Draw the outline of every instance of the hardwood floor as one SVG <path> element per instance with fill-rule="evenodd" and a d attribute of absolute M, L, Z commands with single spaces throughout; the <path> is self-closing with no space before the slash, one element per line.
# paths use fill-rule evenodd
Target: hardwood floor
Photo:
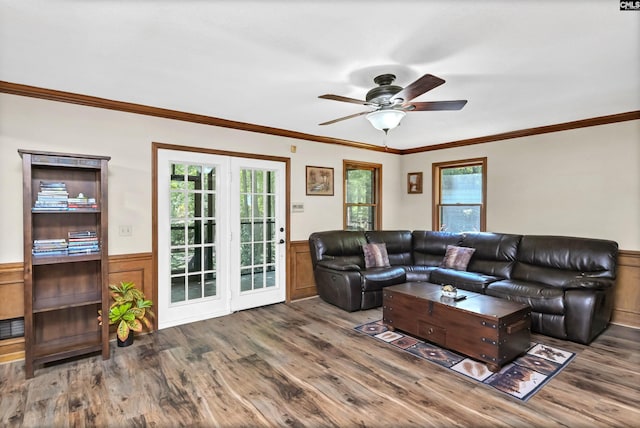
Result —
<path fill-rule="evenodd" d="M 25 380 L 23 361 L 0 365 L 0 426 L 32 427 L 53 426 L 173 427 L 182 426 L 310 426 L 362 427 L 445 426 L 636 426 L 640 417 L 640 331 L 613 325 L 588 347 L 541 336 L 535 338 L 574 351 L 578 355 L 569 366 L 526 403 L 519 402 L 433 364 L 364 336 L 353 329 L 356 325 L 381 318 L 381 309 L 347 313 L 316 298 L 240 312 L 225 317 L 167 329 L 137 338 L 133 346 L 121 349 L 111 343 L 111 359 L 104 361 L 97 356 L 36 369 L 34 379 Z"/>

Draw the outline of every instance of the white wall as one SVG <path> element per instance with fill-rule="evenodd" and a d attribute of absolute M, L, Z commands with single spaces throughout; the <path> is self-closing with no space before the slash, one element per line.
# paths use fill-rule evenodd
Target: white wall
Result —
<path fill-rule="evenodd" d="M 425 180 L 423 195 L 403 195 L 403 218 L 407 229 L 431 228 L 431 209 L 432 163 L 486 156 L 488 160 L 487 173 L 487 231 L 524 234 L 552 234 L 609 239 L 617 241 L 622 250 L 640 250 L 640 121 L 636 120 L 470 146 L 421 153 L 402 157 L 403 176 L 408 172 L 423 171 Z"/>
<path fill-rule="evenodd" d="M 391 228 L 400 202 L 400 156 L 372 151 L 177 121 L 10 95 L 0 93 L 0 147 L 1 195 L 3 208 L 0 212 L 0 263 L 22 262 L 22 180 L 21 161 L 17 152 L 19 148 L 25 149 L 112 156 L 109 165 L 109 250 L 111 255 L 151 251 L 152 240 L 151 185 L 151 146 L 153 142 L 286 157 L 291 158 L 291 202 L 304 202 L 304 213 L 291 213 L 290 239 L 305 240 L 313 230 L 342 229 L 342 159 L 358 160 L 383 164 L 383 204 L 385 208 L 382 227 Z M 305 165 L 333 167 L 335 175 L 335 196 L 305 196 Z M 134 231 L 131 237 L 118 236 L 119 225 L 131 225 Z M 291 144 L 297 146 L 297 153 L 290 153 Z"/>
<path fill-rule="evenodd" d="M 613 239 L 625 250 L 640 250 L 640 121 L 625 122 L 471 146 L 401 156 L 372 151 L 157 118 L 4 94 L 0 94 L 0 195 L 3 207 L 0 211 L 0 263 L 22 262 L 22 173 L 18 148 L 112 156 L 109 166 L 109 250 L 112 255 L 151 251 L 151 146 L 154 142 L 287 157 L 291 158 L 291 202 L 304 202 L 304 213 L 291 213 L 291 240 L 305 240 L 312 231 L 342 228 L 342 159 L 383 163 L 383 229 L 431 229 L 431 163 L 483 156 L 488 156 L 488 207 L 487 228 L 491 231 L 536 234 L 555 234 Z M 335 197 L 305 196 L 305 165 L 333 167 L 335 174 Z M 424 172 L 423 194 L 406 194 L 406 172 Z M 133 237 L 118 237 L 118 225 L 132 225 Z M 290 153 L 290 145 L 297 145 L 297 153 Z"/>

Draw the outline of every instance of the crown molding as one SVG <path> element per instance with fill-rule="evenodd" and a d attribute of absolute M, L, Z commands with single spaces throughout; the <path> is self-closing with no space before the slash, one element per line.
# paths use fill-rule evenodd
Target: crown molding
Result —
<path fill-rule="evenodd" d="M 376 151 L 400 154 L 400 150 L 359 142 L 320 136 L 277 128 L 264 126 L 203 115 L 126 102 L 62 91 L 8 82 L 0 80 L 0 93 L 5 93 L 15 95 L 105 109 L 182 121 L 259 133 L 297 139 L 351 147 Z"/>
<path fill-rule="evenodd" d="M 0 81 L 0 92 L 15 95 L 118 111 L 227 128 L 297 139 L 402 155 L 459 147 L 562 131 L 580 128 L 640 119 L 640 110 L 597 117 L 491 135 L 402 150 L 353 141 L 320 136 L 293 131 L 185 112 L 114 100 L 68 92 L 2 81 Z"/>
<path fill-rule="evenodd" d="M 430 151 L 480 144 L 504 140 L 562 131 L 627 121 L 640 119 L 640 110 L 628 112 L 596 117 L 568 122 L 544 126 L 512 131 L 503 133 L 480 137 L 427 146 L 410 149 L 401 150 L 401 155 Z"/>

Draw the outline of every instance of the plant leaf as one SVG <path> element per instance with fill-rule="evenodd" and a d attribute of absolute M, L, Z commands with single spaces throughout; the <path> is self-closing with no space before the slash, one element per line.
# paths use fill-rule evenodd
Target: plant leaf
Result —
<path fill-rule="evenodd" d="M 117 336 L 121 341 L 125 341 L 128 337 L 130 330 L 129 326 L 123 319 L 118 326 L 117 329 Z"/>
<path fill-rule="evenodd" d="M 138 332 L 142 331 L 142 324 L 139 319 L 135 319 L 133 320 L 128 322 L 128 327 L 132 330 Z"/>

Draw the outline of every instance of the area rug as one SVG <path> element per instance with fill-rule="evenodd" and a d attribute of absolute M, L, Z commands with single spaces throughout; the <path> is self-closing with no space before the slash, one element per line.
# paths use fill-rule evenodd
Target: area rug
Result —
<path fill-rule="evenodd" d="M 522 401 L 527 401 L 574 359 L 575 353 L 539 343 L 533 342 L 527 352 L 502 368 L 500 372 L 493 373 L 483 363 L 398 331 L 390 331 L 381 320 L 354 327 L 356 330 L 380 341 L 410 353 L 430 362 L 438 364 L 453 371 L 468 377 L 500 392 Z"/>

